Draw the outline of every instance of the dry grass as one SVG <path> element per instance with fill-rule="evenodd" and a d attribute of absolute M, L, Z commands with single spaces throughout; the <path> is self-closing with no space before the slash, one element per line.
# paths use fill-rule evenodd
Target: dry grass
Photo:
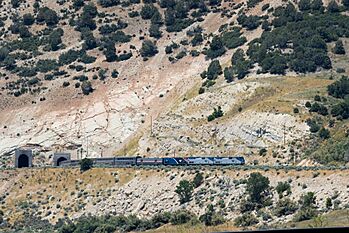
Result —
<path fill-rule="evenodd" d="M 88 192 L 89 195 L 96 195 L 97 191 L 106 190 L 116 185 L 121 186 L 127 183 L 134 177 L 135 173 L 134 169 L 113 169 L 95 168 L 83 173 L 82 173 L 77 169 L 34 169 L 21 170 L 20 177 L 10 190 L 11 196 L 6 201 L 6 209 L 17 209 L 20 204 L 24 202 L 32 202 L 45 201 L 49 196 L 53 196 L 56 200 L 47 202 L 47 206 L 54 206 L 58 203 L 63 206 L 67 207 L 72 200 L 76 200 L 75 194 L 81 190 Z M 15 214 L 10 216 L 10 222 L 14 222 L 18 218 L 22 216 L 21 211 L 19 211 Z M 115 177 L 111 174 L 118 172 L 119 182 L 115 185 Z M 63 217 L 63 212 L 59 211 L 55 218 Z M 30 198 L 26 197 L 30 194 Z M 72 192 L 76 193 L 72 195 Z M 69 213 L 71 216 L 73 213 Z M 79 190 L 75 189 L 78 187 Z"/>
<path fill-rule="evenodd" d="M 272 95 L 265 99 L 252 106 L 251 108 L 258 111 L 265 111 L 285 113 L 289 114 L 293 114 L 293 108 L 298 104 L 300 99 L 312 99 L 317 94 L 324 94 L 328 85 L 334 81 L 313 76 L 296 77 L 286 76 L 284 77 L 277 77 L 267 78 L 263 81 L 271 84 L 271 90 L 275 91 Z"/>
<path fill-rule="evenodd" d="M 289 223 L 295 225 L 295 227 L 299 228 L 320 227 L 348 227 L 349 225 L 349 209 L 345 210 L 336 210 L 329 213 L 313 219 L 312 220 L 302 221 L 303 222 Z"/>
<path fill-rule="evenodd" d="M 116 156 L 123 156 L 134 155 L 138 150 L 138 145 L 139 141 L 142 136 L 143 135 L 139 134 L 132 138 L 131 139 L 131 140 L 127 142 L 125 146 L 121 149 L 113 153 Z"/>
<path fill-rule="evenodd" d="M 235 227 L 232 222 L 227 222 L 227 223 L 217 226 L 205 226 L 201 224 L 195 225 L 193 226 L 188 224 L 175 226 L 173 225 L 167 225 L 162 227 L 158 229 L 146 231 L 148 233 L 206 233 L 215 232 L 230 231 L 239 229 Z"/>
<path fill-rule="evenodd" d="M 198 91 L 202 84 L 201 81 L 201 79 L 197 79 L 195 83 L 192 87 L 192 88 L 188 90 L 185 94 L 183 99 L 182 99 L 179 99 L 176 104 L 175 103 L 173 107 L 171 108 L 174 109 L 183 101 L 184 98 L 186 100 L 189 100 L 199 95 Z"/>
<path fill-rule="evenodd" d="M 288 76 L 282 77 L 273 77 L 253 79 L 252 78 L 239 81 L 240 82 L 249 82 L 254 81 L 268 84 L 269 86 L 258 87 L 250 97 L 240 99 L 228 113 L 227 111 L 219 121 L 229 120 L 230 118 L 239 114 L 239 109 L 241 106 L 242 111 L 249 110 L 260 112 L 283 113 L 294 115 L 293 110 L 300 102 L 300 100 L 313 100 L 314 96 L 326 93 L 326 87 L 334 81 L 318 76 L 304 76 L 300 77 Z M 297 115 L 303 120 L 309 117 L 307 111 Z"/>

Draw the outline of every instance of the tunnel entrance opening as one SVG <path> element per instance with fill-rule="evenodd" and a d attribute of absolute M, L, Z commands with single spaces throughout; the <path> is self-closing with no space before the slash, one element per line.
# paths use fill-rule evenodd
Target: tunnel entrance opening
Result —
<path fill-rule="evenodd" d="M 18 168 L 29 167 L 29 157 L 26 155 L 25 154 L 21 154 L 18 158 Z"/>
<path fill-rule="evenodd" d="M 60 157 L 57 161 L 57 166 L 60 166 L 61 162 L 66 161 L 67 161 L 67 158 L 63 157 Z"/>

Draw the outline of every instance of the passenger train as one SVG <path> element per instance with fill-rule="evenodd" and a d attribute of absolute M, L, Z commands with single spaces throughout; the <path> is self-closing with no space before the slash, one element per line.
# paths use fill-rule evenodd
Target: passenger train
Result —
<path fill-rule="evenodd" d="M 184 158 L 178 157 L 154 158 L 130 157 L 121 157 L 99 158 L 91 158 L 91 159 L 95 165 L 120 166 L 157 166 L 161 165 L 168 166 L 184 166 L 207 165 L 216 165 L 220 166 L 229 165 L 244 165 L 245 161 L 244 157 L 185 157 Z M 61 166 L 78 166 L 81 160 L 71 160 L 69 161 L 64 161 L 59 164 Z"/>

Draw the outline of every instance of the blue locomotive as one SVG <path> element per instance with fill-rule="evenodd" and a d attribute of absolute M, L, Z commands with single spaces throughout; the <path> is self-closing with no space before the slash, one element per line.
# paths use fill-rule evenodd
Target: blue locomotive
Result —
<path fill-rule="evenodd" d="M 98 158 L 91 158 L 95 165 L 120 166 L 157 166 L 161 165 L 170 166 L 186 166 L 209 165 L 223 166 L 228 165 L 244 165 L 245 161 L 244 157 L 239 156 L 237 157 L 183 157 L 185 158 L 179 157 L 171 157 L 161 158 L 151 157 L 147 158 L 139 157 L 120 157 Z M 68 161 L 64 161 L 59 164 L 65 166 L 75 166 L 79 165 L 79 160 L 72 160 Z"/>
<path fill-rule="evenodd" d="M 242 157 L 187 157 L 185 158 L 163 158 L 163 165 L 170 165 L 174 166 L 179 165 L 244 165 L 246 160 Z"/>

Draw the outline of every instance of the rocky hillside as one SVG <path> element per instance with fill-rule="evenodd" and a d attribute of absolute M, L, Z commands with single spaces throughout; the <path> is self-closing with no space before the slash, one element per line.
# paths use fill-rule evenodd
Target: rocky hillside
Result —
<path fill-rule="evenodd" d="M 341 215 L 330 223 L 348 225 L 345 218 L 348 207 L 349 120 L 349 57 L 349 0 L 319 0 L 281 1 L 259 0 L 56 0 L 0 0 L 0 227 L 7 231 L 36 232 L 44 228 L 48 232 L 86 232 L 86 228 L 98 232 L 135 231 L 175 232 L 179 229 L 199 229 L 198 232 L 249 227 L 291 227 L 301 223 L 324 225 L 323 217 Z M 76 168 L 56 169 L 45 167 L 13 171 L 13 153 L 18 146 L 34 148 L 34 164 L 38 166 L 51 163 L 52 153 L 58 151 L 71 152 L 74 158 L 128 155 L 133 156 L 210 156 L 243 155 L 246 159 L 246 167 L 149 168 L 94 168 L 83 173 Z"/>
<path fill-rule="evenodd" d="M 187 210 L 199 217 L 207 213 L 213 207 L 215 219 L 218 215 L 227 222 L 223 226 L 230 230 L 236 227 L 260 226 L 269 227 L 283 227 L 286 223 L 309 219 L 316 214 L 324 213 L 348 207 L 348 171 L 328 170 L 270 170 L 240 169 L 236 170 L 226 169 L 218 170 L 214 168 L 186 169 L 170 169 L 166 168 L 152 169 L 135 169 L 95 168 L 83 173 L 76 169 L 45 169 L 14 171 L 8 171 L 1 173 L 1 208 L 4 214 L 2 218 L 8 224 L 14 224 L 11 228 L 22 229 L 36 229 L 44 224 L 49 230 L 49 224 L 43 221 L 53 224 L 72 219 L 84 221 L 80 216 L 89 214 L 100 216 L 110 214 L 115 216 L 136 214 L 140 219 L 152 217 L 167 211 L 171 213 Z M 253 203 L 248 190 L 250 180 L 254 173 L 268 180 L 267 191 L 262 194 L 263 206 L 254 211 Z M 189 194 L 191 199 L 182 203 L 181 197 L 176 191 L 183 181 L 193 182 L 194 188 Z M 305 209 L 303 201 L 305 196 L 313 191 L 314 199 Z M 217 224 L 204 221 L 200 218 L 208 226 Z M 330 225 L 336 225 L 335 221 Z"/>
<path fill-rule="evenodd" d="M 249 162 L 260 162 L 259 154 L 268 154 L 263 163 L 304 163 L 304 158 L 313 160 L 314 148 L 306 153 L 304 147 L 314 138 L 316 146 L 324 143 L 310 132 L 306 120 L 314 115 L 304 104 L 319 95 L 328 96 L 327 86 L 346 72 L 348 59 L 345 54 L 347 49 L 346 37 L 349 33 L 345 2 L 302 1 L 298 3 L 283 1 L 165 1 L 113 1 L 43 1 L 2 0 L 1 4 L 0 81 L 1 90 L 0 141 L 1 166 L 10 166 L 14 149 L 20 146 L 30 146 L 36 149 L 35 164 L 46 163 L 53 151 L 70 151 L 76 157 L 92 156 L 96 157 L 129 154 L 164 156 L 174 154 L 186 156 L 193 155 L 219 155 L 240 153 L 250 157 Z M 346 121 L 340 119 L 329 128 L 324 124 L 324 129 L 345 134 Z M 328 111 L 340 101 L 335 99 L 325 103 Z M 321 122 L 334 121 L 333 117 L 326 116 Z M 346 142 L 341 144 L 342 151 L 348 148 Z M 344 159 L 334 160 L 342 164 Z"/>

